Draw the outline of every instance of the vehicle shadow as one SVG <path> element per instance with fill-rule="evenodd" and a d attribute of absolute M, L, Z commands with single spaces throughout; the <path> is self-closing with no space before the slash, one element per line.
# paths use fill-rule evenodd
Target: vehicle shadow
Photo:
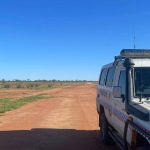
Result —
<path fill-rule="evenodd" d="M 96 131 L 77 130 L 73 129 L 33 129 L 32 130 L 28 130 L 8 131 L 0 131 L 0 150 L 98 150 L 113 149 L 112 147 L 103 145 L 100 141 L 99 131 L 95 130 Z"/>

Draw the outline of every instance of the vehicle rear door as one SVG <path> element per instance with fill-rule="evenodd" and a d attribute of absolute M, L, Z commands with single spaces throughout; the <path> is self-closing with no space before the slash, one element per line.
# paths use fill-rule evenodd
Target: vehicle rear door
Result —
<path fill-rule="evenodd" d="M 121 88 L 121 92 L 122 96 L 121 98 L 114 98 L 113 96 L 112 103 L 112 115 L 113 127 L 119 132 L 121 136 L 123 136 L 125 124 L 126 118 L 127 120 L 127 115 L 125 109 L 125 105 L 126 89 L 126 72 L 125 68 L 121 68 L 117 67 L 116 70 L 115 82 L 114 84 L 115 86 L 119 86 Z"/>

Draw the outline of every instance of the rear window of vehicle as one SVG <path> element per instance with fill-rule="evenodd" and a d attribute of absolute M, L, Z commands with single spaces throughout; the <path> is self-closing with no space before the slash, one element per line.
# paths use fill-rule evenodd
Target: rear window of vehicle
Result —
<path fill-rule="evenodd" d="M 114 66 L 112 69 L 111 67 L 108 71 L 107 79 L 106 84 L 106 86 L 111 87 L 113 84 L 113 82 L 115 70 Z"/>
<path fill-rule="evenodd" d="M 101 85 L 105 85 L 106 81 L 107 71 L 106 69 L 103 69 L 101 73 L 99 84 Z"/>

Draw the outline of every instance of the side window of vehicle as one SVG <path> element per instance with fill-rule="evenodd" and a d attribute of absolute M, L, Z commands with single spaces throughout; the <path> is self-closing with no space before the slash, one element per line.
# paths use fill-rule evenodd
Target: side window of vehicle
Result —
<path fill-rule="evenodd" d="M 99 84 L 101 85 L 105 85 L 107 73 L 107 70 L 105 69 L 103 69 L 101 73 L 100 80 Z"/>
<path fill-rule="evenodd" d="M 114 76 L 115 70 L 114 66 L 113 68 L 110 68 L 108 72 L 106 84 L 106 86 L 111 87 L 113 83 Z"/>
<path fill-rule="evenodd" d="M 126 72 L 127 71 L 124 70 L 120 71 L 119 81 L 118 82 L 118 86 L 122 87 L 121 88 L 122 93 L 125 97 L 126 89 Z"/>

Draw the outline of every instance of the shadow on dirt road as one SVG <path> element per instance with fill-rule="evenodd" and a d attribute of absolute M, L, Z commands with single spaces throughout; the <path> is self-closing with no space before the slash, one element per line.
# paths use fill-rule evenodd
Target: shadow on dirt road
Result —
<path fill-rule="evenodd" d="M 99 131 L 88 131 L 84 130 L 66 129 L 34 129 L 30 130 L 26 130 L 10 131 L 0 131 L 0 149 L 3 150 L 99 150 L 112 149 L 112 147 L 107 147 L 100 142 L 99 133 Z"/>

